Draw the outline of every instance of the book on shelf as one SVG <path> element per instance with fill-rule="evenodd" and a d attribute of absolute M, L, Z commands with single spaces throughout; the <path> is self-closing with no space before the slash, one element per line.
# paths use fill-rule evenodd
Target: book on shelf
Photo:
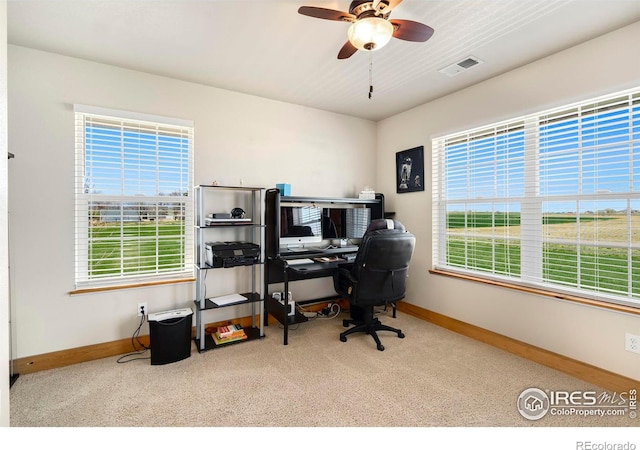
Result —
<path fill-rule="evenodd" d="M 234 336 L 225 338 L 221 338 L 216 335 L 216 332 L 211 335 L 214 341 L 217 345 L 220 345 L 238 341 L 245 340 L 249 337 L 243 332 L 244 333 L 240 336 Z"/>
<path fill-rule="evenodd" d="M 245 335 L 244 331 L 240 325 L 236 324 L 231 324 L 224 326 L 218 327 L 215 332 L 216 336 L 220 338 L 224 338 L 240 336 Z"/>
<path fill-rule="evenodd" d="M 231 324 L 223 326 L 215 327 L 207 327 L 205 331 L 208 334 L 213 338 L 214 342 L 218 345 L 247 339 L 247 336 L 241 325 L 237 324 Z"/>

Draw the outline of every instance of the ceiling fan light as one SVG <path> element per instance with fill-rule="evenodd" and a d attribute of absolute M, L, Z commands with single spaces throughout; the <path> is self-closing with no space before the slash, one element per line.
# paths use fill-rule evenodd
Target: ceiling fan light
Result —
<path fill-rule="evenodd" d="M 387 20 L 379 17 L 366 17 L 355 22 L 348 28 L 348 38 L 353 46 L 360 50 L 367 50 L 371 51 L 380 49 L 388 43 L 392 36 L 394 29 L 393 25 Z"/>

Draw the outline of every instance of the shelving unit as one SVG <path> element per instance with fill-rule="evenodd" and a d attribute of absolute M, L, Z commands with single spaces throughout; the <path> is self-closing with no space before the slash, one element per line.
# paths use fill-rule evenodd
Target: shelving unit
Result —
<path fill-rule="evenodd" d="M 258 320 L 258 316 L 263 317 L 264 311 L 265 218 L 264 213 L 265 188 L 247 187 L 199 185 L 194 188 L 195 208 L 195 257 L 196 291 L 195 309 L 196 321 L 196 335 L 194 341 L 199 352 L 243 342 L 264 337 L 263 320 Z M 259 259 L 250 265 L 250 279 L 245 281 L 247 291 L 238 293 L 247 299 L 218 306 L 206 294 L 206 280 L 208 272 L 221 273 L 218 271 L 247 270 L 247 266 L 217 267 L 207 264 L 206 251 L 206 242 L 249 242 L 259 246 Z M 212 314 L 224 308 L 235 307 L 246 304 L 251 305 L 252 327 L 243 327 L 248 339 L 217 345 L 211 335 L 205 333 L 205 315 Z M 208 215 L 214 213 L 230 212 L 234 208 L 242 208 L 245 212 L 245 217 L 237 220 L 230 219 L 211 222 L 206 220 Z M 225 293 L 214 296 L 232 294 L 237 293 Z"/>

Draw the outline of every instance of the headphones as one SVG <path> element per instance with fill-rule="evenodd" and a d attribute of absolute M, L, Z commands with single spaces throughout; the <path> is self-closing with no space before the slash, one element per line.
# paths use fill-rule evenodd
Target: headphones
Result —
<path fill-rule="evenodd" d="M 236 219 L 240 219 L 244 218 L 245 214 L 245 211 L 241 208 L 237 207 L 232 209 L 231 214 L 232 218 Z"/>

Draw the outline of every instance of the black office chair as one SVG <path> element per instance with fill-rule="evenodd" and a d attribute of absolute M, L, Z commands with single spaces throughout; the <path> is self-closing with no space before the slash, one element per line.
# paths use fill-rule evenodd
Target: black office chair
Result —
<path fill-rule="evenodd" d="M 387 219 L 372 220 L 363 238 L 353 265 L 351 269 L 342 268 L 335 272 L 333 279 L 336 292 L 350 302 L 350 320 L 343 320 L 343 326 L 347 327 L 351 324 L 356 325 L 340 334 L 340 340 L 345 343 L 348 335 L 357 332 L 365 332 L 373 337 L 380 351 L 384 350 L 376 331 L 389 331 L 397 333 L 399 338 L 405 337 L 401 330 L 384 325 L 374 315 L 374 307 L 393 305 L 395 310 L 395 302 L 404 299 L 408 269 L 415 245 L 415 236 L 406 231 L 404 226 L 398 221 Z"/>

